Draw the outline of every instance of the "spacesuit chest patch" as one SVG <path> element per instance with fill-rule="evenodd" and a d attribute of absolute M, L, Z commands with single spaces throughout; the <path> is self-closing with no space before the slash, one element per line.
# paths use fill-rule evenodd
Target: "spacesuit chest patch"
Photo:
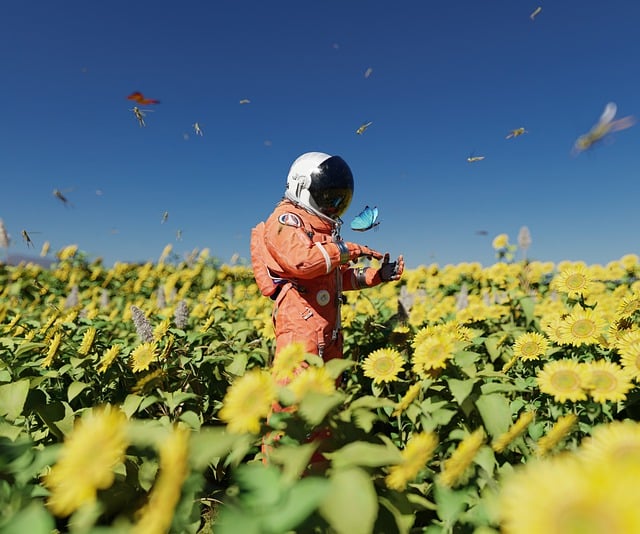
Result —
<path fill-rule="evenodd" d="M 323 289 L 323 290 L 318 291 L 316 295 L 316 299 L 317 303 L 321 306 L 324 306 L 328 304 L 330 300 L 330 295 L 328 291 Z"/>
<path fill-rule="evenodd" d="M 294 227 L 301 227 L 302 224 L 298 216 L 292 213 L 283 213 L 278 217 L 278 221 L 282 224 Z"/>

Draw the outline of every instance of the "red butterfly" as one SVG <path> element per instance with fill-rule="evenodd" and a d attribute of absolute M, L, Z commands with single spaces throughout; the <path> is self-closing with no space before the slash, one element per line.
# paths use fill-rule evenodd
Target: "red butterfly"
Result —
<path fill-rule="evenodd" d="M 136 91 L 129 95 L 126 99 L 132 100 L 136 102 L 141 105 L 158 104 L 161 102 L 155 99 L 151 99 L 145 98 L 141 92 Z"/>

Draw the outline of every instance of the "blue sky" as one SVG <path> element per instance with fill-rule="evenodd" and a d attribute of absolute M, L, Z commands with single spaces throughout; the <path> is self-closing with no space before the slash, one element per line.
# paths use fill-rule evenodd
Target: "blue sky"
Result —
<path fill-rule="evenodd" d="M 71 243 L 106 262 L 155 260 L 170 242 L 178 255 L 205 248 L 226 263 L 236 253 L 248 259 L 250 228 L 268 215 L 283 194 L 289 165 L 302 152 L 319 151 L 341 155 L 351 166 L 355 179 L 355 197 L 344 218 L 343 238 L 405 257 L 410 268 L 429 263 L 495 262 L 491 238 L 506 232 L 515 243 L 520 227 L 528 226 L 533 240 L 527 256 L 544 261 L 578 260 L 603 264 L 638 251 L 638 126 L 613 134 L 609 140 L 578 156 L 570 155 L 574 140 L 594 126 L 608 101 L 618 104 L 618 117 L 640 114 L 640 41 L 637 30 L 640 2 L 627 1 L 563 0 L 353 1 L 157 1 L 150 3 L 35 0 L 6 3 L 0 23 L 0 63 L 2 70 L 0 142 L 0 216 L 12 237 L 11 253 L 37 253 L 45 240 L 56 250 Z M 347 223 L 367 204 L 379 207 L 381 225 L 364 235 L 350 230 Z M 161 101 L 146 117 L 146 128 L 139 127 L 126 96 L 136 90 Z M 515 139 L 504 139 L 511 130 L 525 126 L 527 133 Z M 36 246 L 30 251 L 19 233 L 28 230 Z M 66 206 L 52 195 L 54 189 L 61 190 L 73 206 Z M 486 156 L 482 162 L 467 163 L 470 153 Z M 354 130 L 369 120 L 373 124 L 360 136 Z M 196 136 L 191 125 L 198 121 L 204 135 Z M 529 16 L 538 5 L 543 9 L 533 21 Z"/>

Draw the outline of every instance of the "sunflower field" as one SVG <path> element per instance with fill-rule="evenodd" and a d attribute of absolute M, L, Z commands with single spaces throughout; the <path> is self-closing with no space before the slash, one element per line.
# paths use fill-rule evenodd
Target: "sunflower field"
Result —
<path fill-rule="evenodd" d="M 0 264 L 0 533 L 201 533 L 232 534 L 325 533 L 349 534 L 442 533 L 640 533 L 640 387 L 640 260 L 630 254 L 603 266 L 566 261 L 557 264 L 515 259 L 506 245 L 494 264 L 431 265 L 405 271 L 402 281 L 348 294 L 343 310 L 345 358 L 324 363 L 295 344 L 287 347 L 274 367 L 271 301 L 260 294 L 248 265 L 224 265 L 201 250 L 182 260 L 165 250 L 157 262 L 104 266 L 100 260 L 91 261 L 73 245 L 58 251 L 51 269 L 29 263 L 16 266 Z M 274 402 L 285 408 L 272 413 Z"/>

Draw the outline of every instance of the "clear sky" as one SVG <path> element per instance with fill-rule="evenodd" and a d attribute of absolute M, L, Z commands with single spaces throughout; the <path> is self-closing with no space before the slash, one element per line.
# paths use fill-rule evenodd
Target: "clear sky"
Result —
<path fill-rule="evenodd" d="M 180 255 L 203 248 L 227 263 L 235 252 L 248 259 L 250 227 L 266 218 L 283 194 L 289 165 L 301 152 L 322 151 L 344 157 L 355 176 L 355 197 L 344 218 L 343 238 L 405 257 L 410 268 L 429 263 L 495 262 L 492 238 L 506 232 L 515 243 L 520 227 L 528 226 L 533 240 L 527 256 L 542 261 L 579 260 L 601 264 L 638 251 L 640 223 L 638 168 L 640 125 L 617 133 L 587 152 L 571 156 L 572 143 L 596 123 L 608 101 L 618 104 L 618 117 L 640 116 L 640 3 L 633 0 L 439 0 L 345 0 L 305 1 L 157 0 L 153 2 L 36 1 L 3 3 L 0 21 L 0 216 L 13 239 L 10 254 L 38 253 L 45 240 L 56 250 L 71 243 L 106 262 L 155 260 L 169 242 Z M 351 231 L 348 222 L 367 204 L 379 207 L 381 225 L 366 234 Z M 140 127 L 126 97 L 135 90 L 162 102 L 147 106 L 146 127 Z M 35 245 L 31 251 L 19 235 L 27 229 Z M 511 140 L 504 137 L 519 126 L 528 132 Z M 58 188 L 72 205 L 66 206 L 52 195 Z M 369 120 L 373 124 L 360 136 L 355 129 Z M 486 156 L 482 162 L 467 163 L 471 154 Z M 193 123 L 198 122 L 204 135 L 195 135 Z M 532 20 L 529 16 L 539 5 L 543 10 Z"/>

